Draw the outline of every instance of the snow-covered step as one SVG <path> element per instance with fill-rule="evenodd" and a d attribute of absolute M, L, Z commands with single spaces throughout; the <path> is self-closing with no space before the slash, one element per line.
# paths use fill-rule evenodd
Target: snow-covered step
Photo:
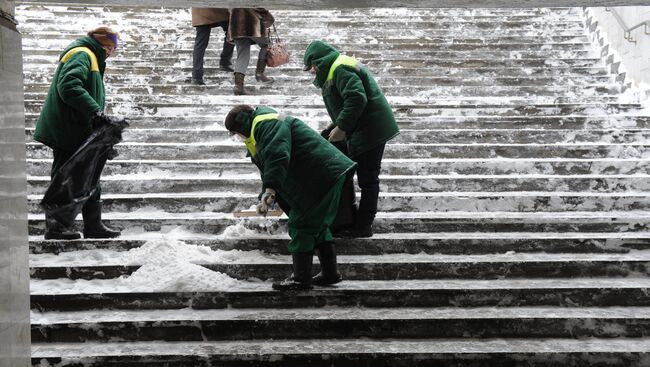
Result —
<path fill-rule="evenodd" d="M 626 144 L 633 144 L 639 141 L 650 141 L 650 129 L 564 130 L 518 129 L 492 129 L 488 130 L 468 129 L 401 129 L 399 135 L 390 141 L 394 143 L 446 143 L 469 144 L 477 143 L 534 144 L 557 143 L 595 143 L 602 142 Z M 157 143 L 162 142 L 175 143 L 202 143 L 229 140 L 230 134 L 224 129 L 215 130 L 197 129 L 142 129 L 135 127 L 131 127 L 122 132 L 123 142 L 136 142 Z M 33 140 L 34 129 L 28 128 L 26 132 L 27 143 Z"/>
<path fill-rule="evenodd" d="M 434 88 L 424 85 L 407 87 L 415 96 L 444 99 L 466 97 L 471 97 L 476 99 L 495 98 L 521 99 L 522 96 L 529 96 L 527 103 L 556 103 L 575 102 L 592 104 L 597 103 L 614 103 L 620 99 L 619 95 L 624 88 L 610 84 L 594 84 L 582 85 L 569 84 L 561 86 L 511 86 L 493 85 L 488 92 L 484 86 L 441 85 Z M 151 85 L 149 77 L 123 80 L 124 84 L 107 85 L 108 100 L 111 104 L 122 95 L 118 91 L 129 89 L 136 99 L 141 99 L 151 95 L 162 96 L 167 94 L 192 95 L 218 95 L 225 99 L 231 96 L 233 84 L 231 75 L 226 79 L 222 79 L 210 73 L 203 78 L 207 85 L 199 86 L 189 84 L 189 73 L 178 73 L 173 76 L 165 77 L 156 76 Z M 279 92 L 276 86 L 253 82 L 245 87 L 247 92 L 254 96 L 267 96 Z M 29 93 L 45 93 L 49 88 L 50 76 L 44 75 L 37 80 L 46 82 L 29 86 Z M 299 85 L 294 90 L 306 96 L 313 96 L 315 91 L 306 81 L 297 83 Z M 401 93 L 404 87 L 397 85 L 389 85 L 381 89 L 389 96 Z M 30 104 L 40 106 L 43 100 L 40 96 L 30 100 Z M 132 111 L 126 110 L 122 114 L 128 114 Z M 269 73 L 274 78 L 283 79 Z"/>
<path fill-rule="evenodd" d="M 160 335 L 164 335 L 165 341 L 191 341 L 240 340 L 249 335 L 259 339 L 314 338 L 345 338 L 352 334 L 364 338 L 380 339 L 385 338 L 518 338 L 526 337 L 543 338 L 576 338 L 585 337 L 596 338 L 645 337 L 644 330 L 650 322 L 650 309 L 646 307 L 626 307 L 604 308 L 508 307 L 459 309 L 455 308 L 359 308 L 339 309 L 290 309 L 167 310 L 139 311 L 32 312 L 32 343 L 111 342 L 143 342 L 159 340 Z"/>
<path fill-rule="evenodd" d="M 497 175 L 454 175 L 408 176 L 380 176 L 380 191 L 387 193 L 410 193 L 489 192 L 493 193 L 526 191 L 541 192 L 564 191 L 598 193 L 617 193 L 636 192 L 642 194 L 650 191 L 650 181 L 647 175 Z M 257 194 L 261 188 L 259 174 L 227 176 L 216 176 L 198 175 L 178 176 L 143 174 L 121 176 L 106 176 L 101 179 L 104 194 L 124 192 L 135 194 L 157 193 L 222 192 Z M 50 176 L 28 177 L 28 195 L 43 195 L 50 183 Z"/>
<path fill-rule="evenodd" d="M 381 175 L 448 175 L 452 174 L 463 175 L 512 175 L 517 174 L 578 175 L 582 174 L 603 175 L 628 175 L 641 174 L 650 175 L 650 159 L 636 158 L 565 159 L 559 158 L 533 159 L 504 159 L 500 158 L 484 159 L 447 159 L 406 158 L 402 159 L 383 159 Z M 124 160 L 119 157 L 107 162 L 103 172 L 103 177 L 118 175 L 149 174 L 163 174 L 168 177 L 186 176 L 200 172 L 204 175 L 214 177 L 255 174 L 259 170 L 251 164 L 249 159 L 166 160 Z M 27 175 L 32 176 L 50 176 L 52 159 L 35 159 L 29 158 L 27 162 Z"/>
<path fill-rule="evenodd" d="M 514 253 L 482 255 L 443 255 L 407 254 L 338 256 L 339 270 L 345 280 L 474 279 L 515 279 L 593 277 L 642 277 L 650 275 L 650 250 L 620 254 L 573 254 L 569 253 L 555 254 L 520 254 Z M 153 241 L 140 248 L 125 252 L 94 250 L 79 252 L 69 252 L 57 255 L 46 254 L 30 255 L 30 279 L 112 279 L 131 275 L 145 268 L 156 257 L 180 257 L 189 262 L 236 279 L 283 280 L 291 270 L 291 257 L 263 253 L 258 250 L 245 252 L 237 251 L 211 251 L 205 247 L 187 244 L 177 241 Z M 318 272 L 319 266 L 316 261 L 314 271 Z M 345 240 L 340 240 L 341 246 L 345 246 Z"/>
<path fill-rule="evenodd" d="M 484 211 L 554 212 L 565 211 L 605 211 L 650 210 L 650 192 L 600 193 L 552 192 L 442 192 L 440 193 L 380 193 L 378 204 L 380 210 L 387 212 L 402 211 L 437 211 L 442 212 L 467 210 Z M 210 211 L 219 212 L 231 212 L 250 208 L 259 202 L 258 193 L 206 192 L 189 192 L 191 193 L 129 194 L 102 194 L 103 212 L 123 212 L 143 210 L 154 207 L 170 213 L 180 213 Z M 30 213 L 39 213 L 43 210 L 39 205 L 42 195 L 29 195 L 28 208 Z"/>
<path fill-rule="evenodd" d="M 342 50 L 359 56 L 357 52 L 363 52 L 373 55 L 378 55 L 378 45 L 387 54 L 399 53 L 413 55 L 424 55 L 446 59 L 456 59 L 480 56 L 487 58 L 492 57 L 497 57 L 501 59 L 548 59 L 567 58 L 572 55 L 577 58 L 588 57 L 593 58 L 598 55 L 594 50 L 588 49 L 563 51 L 559 50 L 533 50 L 513 52 L 508 50 L 481 50 L 477 52 L 466 50 L 453 51 L 445 50 L 429 50 L 423 47 L 423 42 L 403 42 L 395 43 L 382 40 L 379 43 L 369 45 L 354 43 L 347 43 L 337 42 L 337 46 Z M 133 48 L 126 47 L 109 60 L 111 64 L 116 61 L 128 59 L 136 59 L 141 63 L 144 59 L 156 60 L 156 65 L 160 62 L 186 60 L 191 59 L 192 48 L 180 48 L 158 49 L 147 52 Z M 24 60 L 28 65 L 39 62 L 48 63 L 59 56 L 61 50 L 25 46 L 23 50 Z M 214 47 L 208 47 L 205 54 L 206 60 L 212 60 L 219 57 L 221 50 Z M 303 40 L 296 39 L 299 45 L 291 45 L 291 50 L 304 53 L 304 49 L 300 49 L 300 45 L 304 45 L 305 49 L 308 44 Z M 299 69 L 290 65 L 282 67 L 283 71 L 292 70 L 298 73 Z M 492 39 L 478 39 L 476 43 L 491 43 Z M 435 72 L 435 70 L 422 70 L 423 76 Z M 386 72 L 400 72 L 397 70 L 386 70 Z M 496 38 L 495 43 L 501 40 Z M 563 37 L 569 39 L 574 37 Z M 602 65 L 601 69 L 605 70 Z"/>
<path fill-rule="evenodd" d="M 395 159 L 404 157 L 413 158 L 470 158 L 474 159 L 499 158 L 549 158 L 553 157 L 579 159 L 602 158 L 650 158 L 650 143 L 644 141 L 640 143 L 621 144 L 613 143 L 599 143 L 503 144 L 479 143 L 474 144 L 434 143 L 387 143 L 384 153 L 385 158 Z M 149 143 L 127 142 L 121 143 L 115 147 L 121 159 L 146 159 L 153 157 L 166 160 L 181 159 L 245 158 L 246 153 L 245 146 L 232 140 L 201 143 Z M 28 142 L 27 147 L 27 157 L 32 158 L 52 158 L 52 150 L 40 143 Z"/>
<path fill-rule="evenodd" d="M 400 234 L 411 232 L 587 232 L 647 232 L 650 228 L 650 213 L 646 211 L 592 212 L 483 212 L 467 211 L 465 212 L 379 212 L 373 226 L 374 232 Z M 155 209 L 148 209 L 139 211 L 123 213 L 119 212 L 105 213 L 103 218 L 109 225 L 129 231 L 139 231 L 154 232 L 178 227 L 192 232 L 212 234 L 222 234 L 228 227 L 239 224 L 261 233 L 276 234 L 286 232 L 286 217 L 280 219 L 260 218 L 241 220 L 228 213 L 199 212 L 195 213 L 169 213 Z M 29 235 L 42 235 L 45 229 L 44 214 L 29 214 Z M 76 219 L 81 229 L 81 215 Z"/>
<path fill-rule="evenodd" d="M 538 232 L 488 232 L 410 233 L 378 233 L 371 238 L 347 239 L 337 245 L 337 254 L 342 255 L 395 254 L 483 254 L 506 253 L 627 253 L 633 250 L 650 250 L 650 232 L 600 232 L 566 233 Z M 44 240 L 42 236 L 30 236 L 30 254 L 58 254 L 68 252 L 94 250 L 127 251 L 142 247 L 149 241 L 159 241 L 180 240 L 190 245 L 206 246 L 213 250 L 230 250 L 253 251 L 262 249 L 268 254 L 285 254 L 289 238 L 287 234 L 269 235 L 245 230 L 241 223 L 226 229 L 223 234 L 215 235 L 188 232 L 180 228 L 172 228 L 158 232 L 125 231 L 120 238 L 103 240 L 86 239 L 71 241 Z"/>
<path fill-rule="evenodd" d="M 607 115 L 604 111 L 597 114 L 587 116 L 581 115 L 519 116 L 494 116 L 473 114 L 468 116 L 437 116 L 433 119 L 424 116 L 399 118 L 397 122 L 400 128 L 415 129 L 515 129 L 519 128 L 534 129 L 561 130 L 570 129 L 574 130 L 620 128 L 643 129 L 650 128 L 650 116 L 637 116 L 621 114 L 615 114 Z M 128 106 L 120 109 L 121 116 L 128 115 L 131 126 L 138 128 L 190 128 L 223 129 L 223 123 L 226 113 L 180 116 L 167 115 L 151 116 L 132 116 L 133 106 Z M 316 129 L 323 129 L 331 123 L 324 110 L 311 110 L 292 109 L 284 110 L 286 114 L 299 117 Z M 26 114 L 26 127 L 34 128 L 41 109 L 37 111 Z M 245 100 L 244 103 L 253 104 L 260 101 L 258 96 L 256 100 Z"/>
<path fill-rule="evenodd" d="M 650 343 L 647 338 L 593 339 L 579 340 L 566 338 L 484 339 L 418 339 L 359 340 L 352 339 L 269 340 L 192 342 L 82 343 L 67 343 L 37 344 L 32 347 L 32 363 L 36 366 L 43 363 L 54 364 L 63 367 L 81 363 L 101 365 L 138 362 L 153 367 L 169 367 L 211 365 L 248 365 L 273 364 L 291 367 L 319 363 L 323 365 L 385 366 L 392 365 L 410 366 L 425 363 L 435 363 L 439 366 L 448 367 L 456 366 L 460 363 L 488 366 L 518 365 L 523 359 L 530 365 L 544 366 L 550 363 L 569 363 L 578 367 L 599 366 L 610 367 L 626 366 L 633 367 L 644 367 L 650 359 L 647 352 L 650 348 Z"/>
<path fill-rule="evenodd" d="M 650 281 L 648 277 L 608 278 L 460 280 L 455 279 L 427 280 L 344 281 L 332 287 L 317 287 L 310 291 L 295 292 L 293 298 L 282 292 L 272 291 L 270 282 L 235 280 L 225 275 L 207 270 L 198 271 L 172 264 L 166 268 L 162 266 L 154 273 L 115 279 L 77 280 L 64 279 L 31 281 L 31 303 L 34 308 L 43 311 L 72 311 L 105 309 L 109 310 L 126 309 L 176 309 L 189 307 L 199 309 L 248 308 L 291 308 L 332 306 L 343 307 L 485 307 L 550 306 L 581 307 L 650 306 Z M 166 276 L 162 273 L 170 271 L 175 273 Z"/>

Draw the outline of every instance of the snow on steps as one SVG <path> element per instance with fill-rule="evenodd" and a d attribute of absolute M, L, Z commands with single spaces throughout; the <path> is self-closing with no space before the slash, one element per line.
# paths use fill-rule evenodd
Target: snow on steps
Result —
<path fill-rule="evenodd" d="M 43 217 L 36 205 L 49 176 L 49 152 L 37 144 L 29 144 L 30 248 L 32 254 L 33 358 L 34 366 L 82 364 L 92 366 L 306 365 L 409 366 L 416 364 L 501 366 L 505 365 L 648 366 L 648 256 L 650 237 L 648 210 L 648 112 L 619 94 L 628 88 L 609 75 L 599 49 L 590 45 L 580 9 L 366 9 L 359 11 L 273 11 L 294 58 L 285 68 L 267 70 L 277 81 L 271 86 L 260 86 L 248 77 L 251 96 L 232 97 L 230 74 L 215 71 L 220 42 L 213 42 L 206 55 L 207 88 L 187 85 L 194 33 L 188 9 L 137 9 L 126 7 L 19 7 L 25 58 L 27 136 L 29 140 L 60 49 L 87 29 L 108 21 L 122 32 L 122 48 L 109 62 L 107 74 L 108 112 L 131 117 L 132 130 L 125 134 L 118 159 L 108 163 L 104 176 L 105 220 L 125 230 L 122 238 L 110 240 L 43 241 Z M 269 104 L 320 129 L 330 123 L 309 75 L 301 71 L 301 56 L 309 40 L 322 37 L 362 60 L 373 71 L 395 109 L 403 135 L 391 143 L 383 168 L 379 218 L 373 238 L 338 241 L 341 269 L 348 280 L 335 287 L 287 295 L 271 291 L 268 280 L 243 281 L 252 277 L 271 279 L 289 272 L 285 218 L 236 221 L 229 212 L 253 204 L 257 189 L 254 169 L 232 143 L 224 143 L 222 120 L 229 107 L 237 103 Z M 162 251 L 176 241 L 199 252 L 192 263 L 188 252 Z M 117 261 L 141 251 L 148 261 Z M 221 255 L 208 262 L 209 250 Z"/>

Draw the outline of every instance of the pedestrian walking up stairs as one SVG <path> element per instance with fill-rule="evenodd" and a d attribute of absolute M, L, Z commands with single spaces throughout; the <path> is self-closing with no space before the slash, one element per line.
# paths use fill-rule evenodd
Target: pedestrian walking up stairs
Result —
<path fill-rule="evenodd" d="M 592 44 L 581 9 L 372 9 L 336 11 L 273 11 L 279 31 L 292 50 L 292 64 L 268 71 L 276 83 L 264 86 L 247 77 L 249 96 L 232 97 L 232 75 L 217 70 L 222 32 L 216 29 L 206 57 L 207 86 L 188 85 L 193 39 L 189 10 L 116 7 L 44 6 L 25 4 L 17 9 L 23 35 L 29 179 L 33 366 L 345 366 L 650 366 L 650 163 L 648 110 L 621 99 L 626 89 L 609 71 L 597 45 Z M 231 212 L 254 205 L 261 184 L 240 143 L 231 142 L 221 123 L 234 103 L 263 104 L 299 117 L 318 130 L 329 122 L 319 94 L 301 67 L 303 49 L 314 38 L 322 38 L 361 60 L 377 77 L 395 111 L 402 133 L 387 146 L 381 179 L 380 210 L 372 239 L 338 240 L 339 262 L 345 281 L 334 287 L 291 293 L 272 292 L 269 282 L 290 273 L 285 218 L 236 219 Z M 43 241 L 44 218 L 37 204 L 49 180 L 50 151 L 30 139 L 61 49 L 85 30 L 104 22 L 121 31 L 123 42 L 116 57 L 109 59 L 106 77 L 109 115 L 128 116 L 132 124 L 103 177 L 104 219 L 124 232 L 116 240 Z"/>

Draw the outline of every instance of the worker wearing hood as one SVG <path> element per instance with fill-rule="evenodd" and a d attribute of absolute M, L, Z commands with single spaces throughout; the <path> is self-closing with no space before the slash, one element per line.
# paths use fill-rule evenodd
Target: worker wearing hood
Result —
<path fill-rule="evenodd" d="M 372 224 L 376 215 L 379 190 L 379 176 L 384 149 L 387 142 L 400 133 L 391 107 L 370 72 L 355 59 L 341 54 L 334 47 L 323 41 L 317 40 L 310 43 L 304 54 L 304 70 L 316 75 L 313 84 L 321 90 L 324 102 L 332 123 L 323 133 L 332 142 L 347 141 L 348 154 L 358 165 L 357 172 L 358 182 L 361 189 L 361 198 L 355 220 L 355 225 L 337 234 L 343 237 L 372 237 Z"/>

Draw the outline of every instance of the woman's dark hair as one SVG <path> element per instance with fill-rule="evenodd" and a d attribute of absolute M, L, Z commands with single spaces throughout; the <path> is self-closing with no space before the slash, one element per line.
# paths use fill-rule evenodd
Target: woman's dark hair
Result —
<path fill-rule="evenodd" d="M 254 108 L 249 105 L 237 105 L 232 108 L 226 117 L 225 121 L 225 125 L 226 129 L 232 133 L 239 133 L 247 137 L 250 135 L 252 115 Z"/>

